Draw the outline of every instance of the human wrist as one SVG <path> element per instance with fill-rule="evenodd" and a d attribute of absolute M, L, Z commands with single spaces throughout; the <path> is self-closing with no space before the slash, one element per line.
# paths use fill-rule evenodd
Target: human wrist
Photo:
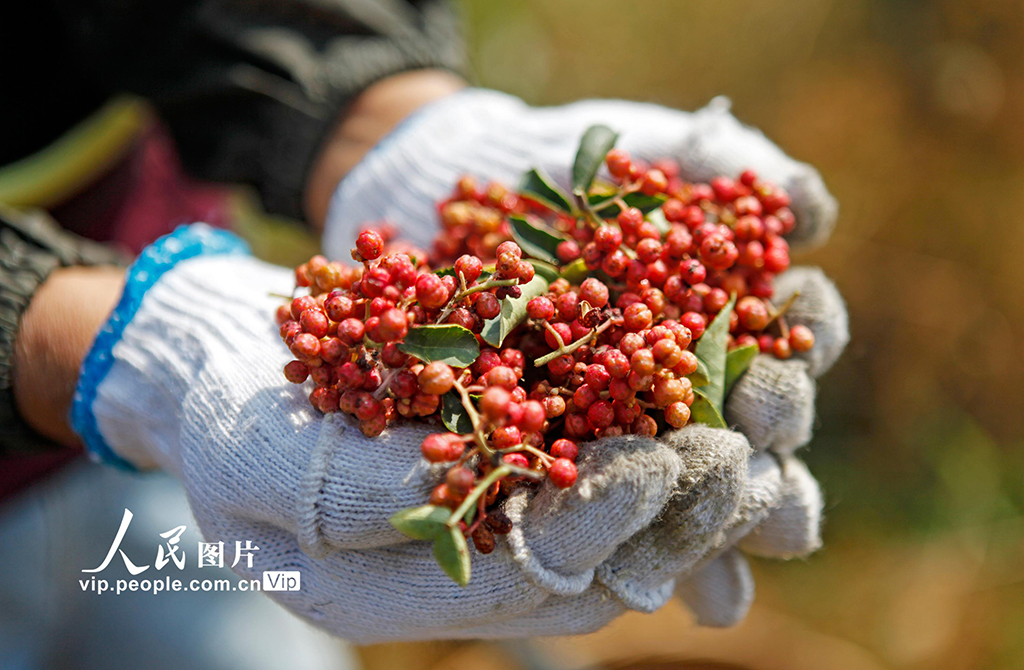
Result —
<path fill-rule="evenodd" d="M 407 117 L 425 104 L 459 91 L 468 85 L 463 79 L 450 71 L 438 69 L 424 69 L 399 73 L 383 79 L 369 87 L 355 99 L 327 138 L 309 173 L 305 191 L 305 206 L 308 218 L 315 227 L 322 229 L 330 200 L 341 179 L 382 139 Z"/>
<path fill-rule="evenodd" d="M 55 270 L 36 292 L 20 323 L 13 360 L 13 387 L 16 406 L 23 419 L 40 434 L 63 445 L 73 445 L 79 442 L 67 419 L 80 367 L 96 333 L 114 307 L 124 282 L 124 269 L 110 266 L 91 267 L 68 267 Z"/>

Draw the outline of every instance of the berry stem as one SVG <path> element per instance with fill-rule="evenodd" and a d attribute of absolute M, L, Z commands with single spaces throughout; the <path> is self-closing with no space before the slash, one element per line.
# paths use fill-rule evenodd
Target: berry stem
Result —
<path fill-rule="evenodd" d="M 464 387 L 457 379 L 452 385 L 460 395 L 462 404 L 470 419 L 473 426 L 473 437 L 477 444 L 477 446 L 483 455 L 489 458 L 495 454 L 494 450 L 488 445 L 483 433 L 481 417 L 473 404 L 468 392 Z"/>
<path fill-rule="evenodd" d="M 496 450 L 501 454 L 514 453 L 524 451 L 534 454 L 544 461 L 546 466 L 550 465 L 555 460 L 550 455 L 532 446 L 524 444 L 519 444 L 509 447 Z M 521 468 L 516 474 L 523 474 Z"/>
<path fill-rule="evenodd" d="M 800 291 L 796 291 L 783 303 L 781 307 L 777 308 L 768 300 L 764 300 L 769 310 L 770 318 L 767 325 L 769 325 L 777 319 L 783 316 L 789 310 L 800 295 Z"/>
<path fill-rule="evenodd" d="M 482 496 L 479 498 L 476 516 L 473 522 L 467 529 L 464 534 L 470 538 L 480 525 L 486 518 L 486 496 Z"/>
<path fill-rule="evenodd" d="M 548 321 L 544 321 L 544 327 L 547 331 L 551 333 L 558 344 L 558 350 L 561 351 L 566 346 L 560 334 L 553 327 Z"/>
<path fill-rule="evenodd" d="M 503 464 L 492 471 L 477 484 L 460 505 L 452 514 L 446 524 L 450 528 L 454 528 L 467 512 L 494 482 L 512 473 L 512 467 L 506 464 Z"/>
<path fill-rule="evenodd" d="M 574 194 L 581 210 L 585 214 L 584 218 L 588 225 L 593 229 L 598 228 L 603 222 L 590 203 L 586 193 L 581 190 L 575 190 Z"/>
<path fill-rule="evenodd" d="M 463 290 L 456 294 L 448 303 L 437 318 L 436 323 L 443 323 L 446 318 L 453 312 L 457 304 L 470 295 L 474 293 L 497 287 L 518 285 L 518 279 L 512 278 L 510 279 L 492 279 L 472 287 Z"/>
<path fill-rule="evenodd" d="M 540 367 L 561 356 L 572 353 L 582 346 L 590 342 L 614 324 L 617 320 L 609 319 L 592 330 L 588 333 L 569 345 L 562 345 L 556 350 L 535 360 L 533 365 Z M 556 338 L 561 341 L 560 337 Z"/>
<path fill-rule="evenodd" d="M 396 375 L 405 367 L 402 367 L 389 369 L 382 380 L 380 385 L 373 395 L 376 399 L 380 400 L 387 392 Z"/>
<path fill-rule="evenodd" d="M 770 318 L 767 325 L 765 326 L 765 330 L 777 321 L 778 328 L 782 338 L 789 338 L 789 328 L 784 316 L 800 295 L 800 291 L 795 291 L 779 308 L 775 308 L 773 304 L 768 300 L 764 300 L 769 311 Z"/>
<path fill-rule="evenodd" d="M 535 455 L 544 463 L 546 467 L 551 465 L 555 459 L 548 454 L 530 445 L 523 444 L 518 446 L 520 451 L 526 451 Z"/>

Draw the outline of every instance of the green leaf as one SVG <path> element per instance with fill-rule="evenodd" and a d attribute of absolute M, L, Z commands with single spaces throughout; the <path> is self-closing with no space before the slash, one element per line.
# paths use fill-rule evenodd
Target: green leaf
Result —
<path fill-rule="evenodd" d="M 738 379 L 749 367 L 760 351 L 759 345 L 754 344 L 744 346 L 735 348 L 727 353 L 725 370 L 724 393 L 727 396 Z"/>
<path fill-rule="evenodd" d="M 406 508 L 394 513 L 389 519 L 390 524 L 409 538 L 420 540 L 432 540 L 445 530 L 445 525 L 452 515 L 450 509 L 430 505 Z"/>
<path fill-rule="evenodd" d="M 704 363 L 708 372 L 709 383 L 701 389 L 702 393 L 718 412 L 722 411 L 725 393 L 725 371 L 730 318 L 736 299 L 735 293 L 708 327 L 698 341 L 695 352 L 698 359 Z"/>
<path fill-rule="evenodd" d="M 618 137 L 617 133 L 605 125 L 593 125 L 583 133 L 572 171 L 573 192 L 581 196 L 587 193 L 608 151 L 612 149 Z"/>
<path fill-rule="evenodd" d="M 654 224 L 654 225 L 663 236 L 671 230 L 671 223 L 666 220 L 663 211 L 660 207 L 648 213 L 646 217 L 647 220 Z"/>
<path fill-rule="evenodd" d="M 542 261 L 534 259 L 527 259 L 533 266 L 537 275 L 541 276 L 549 282 L 549 284 L 560 277 L 560 271 L 555 265 Z"/>
<path fill-rule="evenodd" d="M 639 192 L 633 192 L 627 194 L 622 198 L 626 205 L 640 209 L 645 215 L 659 210 L 660 206 L 667 200 L 667 196 L 660 194 L 653 196 L 649 196 Z M 621 211 L 620 206 L 606 195 L 599 193 L 593 193 L 588 196 L 592 209 L 603 218 L 607 219 L 616 217 Z"/>
<path fill-rule="evenodd" d="M 513 214 L 509 218 L 514 239 L 524 251 L 530 256 L 549 263 L 557 263 L 556 252 L 558 245 L 567 238 L 555 234 L 545 227 L 537 226 L 522 216 Z"/>
<path fill-rule="evenodd" d="M 698 358 L 696 371 L 687 376 L 691 383 L 694 387 L 700 387 L 708 385 L 710 382 L 710 375 L 706 364 Z"/>
<path fill-rule="evenodd" d="M 575 208 L 571 202 L 570 196 L 560 189 L 547 174 L 535 168 L 525 174 L 519 186 L 519 193 L 552 209 L 575 214 Z"/>
<path fill-rule="evenodd" d="M 500 347 L 505 338 L 526 319 L 526 306 L 529 300 L 546 292 L 550 282 L 538 272 L 531 281 L 521 287 L 521 294 L 519 298 L 506 298 L 501 301 L 501 313 L 496 317 L 486 321 L 480 334 L 485 342 L 495 347 Z"/>
<path fill-rule="evenodd" d="M 467 367 L 475 361 L 480 353 L 479 343 L 471 331 L 461 326 L 453 324 L 421 325 L 410 329 L 403 343 L 398 345 L 399 350 L 428 363 L 438 361 L 459 368 Z"/>
<path fill-rule="evenodd" d="M 433 544 L 433 554 L 438 564 L 451 579 L 461 586 L 468 584 L 471 576 L 470 556 L 466 540 L 461 531 L 457 528 L 448 528 L 436 537 Z"/>
<path fill-rule="evenodd" d="M 446 428 L 454 433 L 461 434 L 470 434 L 473 430 L 472 422 L 462 403 L 461 396 L 457 391 L 452 390 L 442 396 L 441 418 Z"/>
<path fill-rule="evenodd" d="M 564 278 L 572 284 L 579 284 L 586 279 L 590 272 L 582 258 L 580 258 L 567 265 L 561 272 L 561 277 Z"/>
<path fill-rule="evenodd" d="M 713 405 L 702 389 L 694 389 L 694 400 L 691 406 L 691 420 L 695 422 L 702 423 L 713 427 L 726 428 L 727 426 L 720 410 Z"/>

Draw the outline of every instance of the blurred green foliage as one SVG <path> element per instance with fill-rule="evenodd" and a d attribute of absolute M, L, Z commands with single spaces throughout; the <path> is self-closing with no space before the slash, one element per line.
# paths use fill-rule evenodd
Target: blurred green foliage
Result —
<path fill-rule="evenodd" d="M 762 129 L 792 155 L 817 166 L 841 204 L 840 224 L 828 247 L 796 256 L 798 262 L 820 265 L 836 280 L 849 304 L 853 340 L 843 360 L 820 382 L 817 435 L 804 455 L 827 494 L 826 549 L 799 564 L 759 562 L 759 601 L 805 620 L 813 628 L 857 642 L 894 667 L 963 668 L 1024 667 L 1024 289 L 1024 124 L 1024 11 L 1018 1 L 933 2 L 913 0 L 674 1 L 670 0 L 463 0 L 471 61 L 479 83 L 520 95 L 534 104 L 554 104 L 584 97 L 623 97 L 693 110 L 720 93 L 730 97 L 737 117 Z"/>

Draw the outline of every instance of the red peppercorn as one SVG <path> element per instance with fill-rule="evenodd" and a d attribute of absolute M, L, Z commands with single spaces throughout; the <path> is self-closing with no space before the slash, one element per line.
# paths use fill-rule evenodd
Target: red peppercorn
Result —
<path fill-rule="evenodd" d="M 790 327 L 789 343 L 792 350 L 796 352 L 805 352 L 810 350 L 814 346 L 815 338 L 813 331 L 808 327 L 802 324 L 798 324 Z"/>
<path fill-rule="evenodd" d="M 780 337 L 775 339 L 772 348 L 772 352 L 777 359 L 789 359 L 792 355 L 792 349 L 789 340 L 786 338 Z"/>
<path fill-rule="evenodd" d="M 300 361 L 294 360 L 285 365 L 284 370 L 284 375 L 289 382 L 296 384 L 301 384 L 309 377 L 309 370 L 307 366 Z"/>
<path fill-rule="evenodd" d="M 434 309 L 439 308 L 446 304 L 449 298 L 449 291 L 441 278 L 436 275 L 427 273 L 419 276 L 416 281 L 416 296 L 418 301 L 425 307 L 429 309 Z"/>
<path fill-rule="evenodd" d="M 620 179 L 624 179 L 630 174 L 632 163 L 629 155 L 626 151 L 619 149 L 612 149 L 606 154 L 605 161 L 609 171 L 613 177 Z"/>
<path fill-rule="evenodd" d="M 497 317 L 501 310 L 500 303 L 494 294 L 488 292 L 478 293 L 474 304 L 474 308 L 478 316 L 483 319 L 491 319 Z"/>
<path fill-rule="evenodd" d="M 556 255 L 560 262 L 564 264 L 570 263 L 580 257 L 581 251 L 578 243 L 572 240 L 564 240 L 557 245 L 556 250 Z"/>
<path fill-rule="evenodd" d="M 479 257 L 468 255 L 463 255 L 455 262 L 454 267 L 456 272 L 461 273 L 467 285 L 471 285 L 481 276 L 483 268 L 483 264 Z"/>
<path fill-rule="evenodd" d="M 490 386 L 483 394 L 480 400 L 480 411 L 491 420 L 496 421 L 501 419 L 506 415 L 511 398 L 511 394 L 506 389 L 499 386 Z"/>
<path fill-rule="evenodd" d="M 505 449 L 521 443 L 521 430 L 516 426 L 510 425 L 497 428 L 491 433 L 491 440 L 495 447 L 499 449 Z"/>
<path fill-rule="evenodd" d="M 543 296 L 539 296 L 530 300 L 527 304 L 527 313 L 530 318 L 538 320 L 549 320 L 555 315 L 555 307 L 551 300 Z"/>
<path fill-rule="evenodd" d="M 570 440 L 562 438 L 554 441 L 550 449 L 550 454 L 555 458 L 565 458 L 571 461 L 575 461 L 578 455 L 578 447 L 576 443 Z"/>
<path fill-rule="evenodd" d="M 365 230 L 357 237 L 356 248 L 357 253 L 352 256 L 357 260 L 373 260 L 379 257 L 383 251 L 384 243 L 383 237 L 377 232 L 373 230 Z"/>
<path fill-rule="evenodd" d="M 574 463 L 570 460 L 566 458 L 557 458 L 548 469 L 548 477 L 556 487 L 563 489 L 573 486 L 577 478 L 577 469 Z"/>

